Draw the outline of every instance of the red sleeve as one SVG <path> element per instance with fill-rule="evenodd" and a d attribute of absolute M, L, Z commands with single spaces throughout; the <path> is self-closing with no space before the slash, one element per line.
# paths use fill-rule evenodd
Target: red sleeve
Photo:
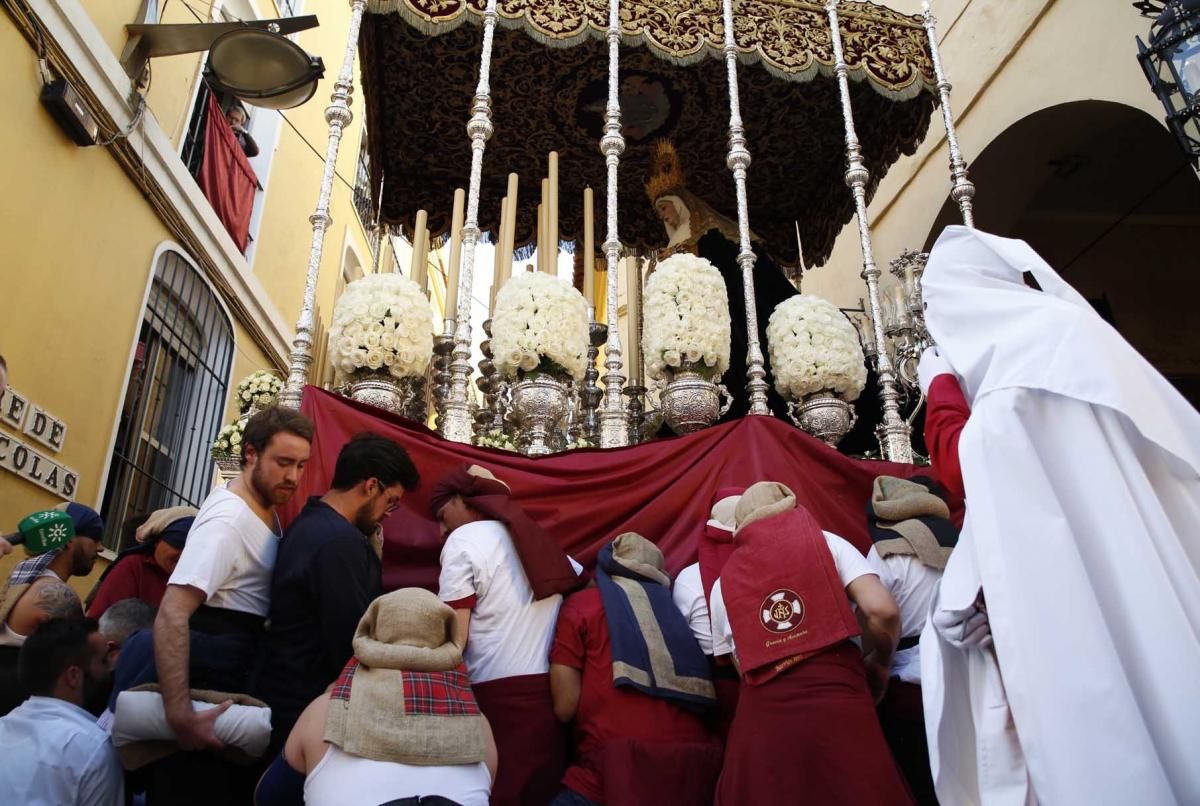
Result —
<path fill-rule="evenodd" d="M 959 436 L 970 414 L 970 410 L 956 378 L 950 374 L 942 374 L 932 379 L 927 396 L 927 410 L 925 422 L 925 438 L 934 472 L 948 491 L 961 499 L 965 498 L 958 449 Z"/>
<path fill-rule="evenodd" d="M 88 618 L 97 619 L 112 605 L 127 598 L 139 598 L 140 593 L 136 571 L 139 556 L 135 555 L 123 559 L 116 564 L 100 584 L 95 597 L 87 613 Z"/>
<path fill-rule="evenodd" d="M 567 598 L 560 610 L 557 622 L 549 659 L 551 664 L 557 664 L 580 670 L 584 669 L 585 648 L 583 615 L 576 605 L 575 596 Z"/>

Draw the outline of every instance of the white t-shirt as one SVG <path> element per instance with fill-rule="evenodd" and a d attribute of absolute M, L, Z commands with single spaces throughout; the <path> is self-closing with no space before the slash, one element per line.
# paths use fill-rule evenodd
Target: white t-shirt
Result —
<path fill-rule="evenodd" d="M 464 654 L 471 682 L 476 683 L 516 676 L 548 673 L 548 658 L 562 596 L 555 595 L 536 601 L 506 527 L 500 521 L 482 520 L 461 526 L 448 536 L 440 556 L 439 598 L 445 602 L 456 602 L 474 596 L 476 600 L 471 615 L 467 644 Z M 571 558 L 576 574 L 583 568 Z"/>
<path fill-rule="evenodd" d="M 876 573 L 857 549 L 843 538 L 827 531 L 823 531 L 826 543 L 833 557 L 838 574 L 844 587 L 863 575 Z M 713 653 L 718 656 L 736 652 L 732 631 L 721 590 L 721 580 L 719 577 L 711 591 L 710 604 L 711 620 L 713 636 Z"/>
<path fill-rule="evenodd" d="M 484 762 L 460 765 L 426 766 L 372 760 L 348 754 L 331 744 L 321 759 L 306 778 L 304 786 L 304 801 L 307 806 L 378 806 L 396 799 L 415 797 L 441 796 L 464 806 L 488 806 L 491 787 L 490 774 Z"/>
<path fill-rule="evenodd" d="M 205 500 L 189 532 L 186 545 L 168 584 L 193 586 L 206 593 L 206 605 L 267 617 L 269 610 L 271 578 L 277 555 L 279 536 L 263 523 L 244 500 L 226 488 L 222 487 L 212 491 Z"/>
<path fill-rule="evenodd" d="M 713 655 L 713 638 L 708 605 L 704 593 L 699 563 L 694 563 L 681 570 L 674 581 L 672 592 L 673 601 L 685 618 L 703 652 L 707 655 Z"/>
<path fill-rule="evenodd" d="M 897 555 L 881 558 L 873 545 L 866 557 L 869 564 L 896 601 L 900 611 L 901 621 L 900 637 L 905 638 L 920 635 L 925 625 L 930 608 L 942 576 L 942 572 L 924 565 L 917 557 L 909 555 Z M 905 682 L 921 684 L 919 645 L 896 652 L 892 666 L 892 675 Z"/>

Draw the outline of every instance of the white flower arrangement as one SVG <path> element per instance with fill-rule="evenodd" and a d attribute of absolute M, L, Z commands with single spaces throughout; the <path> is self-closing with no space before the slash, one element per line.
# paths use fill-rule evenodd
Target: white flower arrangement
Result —
<path fill-rule="evenodd" d="M 771 315 L 767 328 L 769 359 L 777 391 L 786 398 L 798 402 L 817 392 L 830 392 L 847 403 L 857 399 L 865 386 L 867 375 L 864 356 L 855 327 L 837 307 L 822 298 L 800 294 L 780 303 Z"/>
<path fill-rule="evenodd" d="M 524 272 L 513 277 L 498 291 L 493 314 L 491 347 L 496 367 L 502 375 L 511 378 L 537 371 L 553 374 L 564 371 L 577 381 L 582 380 L 587 364 L 587 350 L 589 341 L 587 305 L 582 295 L 573 287 L 554 276 L 540 272 Z"/>
<path fill-rule="evenodd" d="M 686 362 L 707 367 L 717 379 L 729 368 L 731 329 L 728 296 L 724 281 L 718 269 L 706 259 L 683 253 L 672 256 L 661 262 L 647 281 L 644 292 L 642 348 L 646 370 L 651 378 L 663 380 Z"/>
<path fill-rule="evenodd" d="M 367 275 L 349 284 L 336 303 L 329 333 L 329 357 L 339 372 L 347 375 L 361 370 L 387 373 L 396 378 L 422 377 L 431 359 L 433 346 L 432 313 L 429 302 L 417 284 L 397 272 Z"/>
<path fill-rule="evenodd" d="M 283 388 L 283 380 L 269 371 L 261 370 L 253 373 L 242 380 L 238 385 L 236 392 L 236 398 L 240 412 L 244 414 L 253 407 L 264 408 L 274 405 L 279 394 Z"/>
<path fill-rule="evenodd" d="M 512 452 L 517 452 L 518 449 L 512 437 L 497 429 L 490 431 L 483 435 L 476 438 L 475 443 L 477 446 L 490 448 Z"/>
<path fill-rule="evenodd" d="M 211 447 L 211 456 L 215 459 L 240 459 L 245 425 L 247 420 L 243 417 L 223 427 L 218 434 Z"/>

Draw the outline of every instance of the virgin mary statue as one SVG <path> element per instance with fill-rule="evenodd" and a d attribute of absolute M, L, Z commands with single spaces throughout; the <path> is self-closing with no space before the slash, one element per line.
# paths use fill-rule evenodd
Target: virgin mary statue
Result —
<path fill-rule="evenodd" d="M 721 272 L 728 294 L 731 323 L 731 346 L 729 367 L 721 380 L 734 397 L 734 402 L 722 422 L 743 416 L 749 412 L 749 396 L 746 390 L 748 343 L 743 276 L 737 260 L 740 241 L 737 224 L 686 190 L 683 174 L 675 148 L 670 141 L 663 140 L 658 143 L 652 173 L 644 188 L 666 231 L 668 242 L 657 254 L 660 260 L 677 253 L 686 252 L 707 259 Z M 754 271 L 754 288 L 759 340 L 767 373 L 768 403 L 773 414 L 786 420 L 786 404 L 776 390 L 767 358 L 766 327 L 771 314 L 779 303 L 799 293 L 770 259 L 759 243 Z"/>

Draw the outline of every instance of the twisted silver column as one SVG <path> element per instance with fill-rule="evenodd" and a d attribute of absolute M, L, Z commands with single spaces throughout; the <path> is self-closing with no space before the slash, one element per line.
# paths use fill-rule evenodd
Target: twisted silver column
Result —
<path fill-rule="evenodd" d="M 771 413 L 767 404 L 768 389 L 762 349 L 759 339 L 759 328 L 754 286 L 754 269 L 756 258 L 751 246 L 746 180 L 751 157 L 746 141 L 744 127 L 740 112 L 740 100 L 737 79 L 737 54 L 733 25 L 732 0 L 723 0 L 724 45 L 730 105 L 729 144 L 727 164 L 733 174 L 736 193 L 740 251 L 737 259 L 742 272 L 746 318 L 748 351 L 747 358 L 747 389 L 750 399 L 750 414 L 767 415 Z"/>
<path fill-rule="evenodd" d="M 289 369 L 287 379 L 278 399 L 279 405 L 294 409 L 300 408 L 303 391 L 313 362 L 313 337 L 316 288 L 326 232 L 332 223 L 329 210 L 338 153 L 344 129 L 352 121 L 353 70 L 362 18 L 367 0 L 352 0 L 350 21 L 343 61 L 331 95 L 331 104 L 325 108 L 325 117 L 329 128 L 323 173 L 316 208 L 309 218 L 312 229 L 310 252 L 303 301 L 289 358 Z"/>
<path fill-rule="evenodd" d="M 930 0 L 922 0 L 922 13 L 923 25 L 927 33 L 931 57 L 934 67 L 950 157 L 950 165 L 952 185 L 951 198 L 958 204 L 964 225 L 974 229 L 973 208 L 973 200 L 975 193 L 975 186 L 968 178 L 968 166 L 959 146 L 950 101 L 950 94 L 952 87 L 946 77 L 941 59 L 936 32 L 936 19 L 932 13 Z"/>
<path fill-rule="evenodd" d="M 621 447 L 629 444 L 628 425 L 629 421 L 622 394 L 622 351 L 618 327 L 618 264 L 621 246 L 618 233 L 618 207 L 617 190 L 619 158 L 626 147 L 622 132 L 619 99 L 619 45 L 620 39 L 619 0 L 609 0 L 609 18 L 606 36 L 608 45 L 608 96 L 603 134 L 600 143 L 600 150 L 605 156 L 607 171 L 606 204 L 607 231 L 603 247 L 606 256 L 607 276 L 607 337 L 605 347 L 604 399 L 600 415 L 600 446 L 604 448 Z"/>
<path fill-rule="evenodd" d="M 462 256 L 454 335 L 454 346 L 451 356 L 449 394 L 445 409 L 445 424 L 441 431 L 444 438 L 470 444 L 473 434 L 472 419 L 468 389 L 470 384 L 471 330 L 470 315 L 476 247 L 480 234 L 478 218 L 482 163 L 486 143 L 494 131 L 491 119 L 490 70 L 494 33 L 497 20 L 497 0 L 488 0 L 485 12 L 479 78 L 472 106 L 472 115 L 467 124 L 467 132 L 471 140 L 472 157 L 464 223 L 462 233 Z"/>
<path fill-rule="evenodd" d="M 911 463 L 913 459 L 909 426 L 901 415 L 894 367 L 886 347 L 879 287 L 880 270 L 875 264 L 866 199 L 866 189 L 869 179 L 869 173 L 863 161 L 860 143 L 855 128 L 848 79 L 837 9 L 837 0 L 826 0 L 825 6 L 829 21 L 844 122 L 847 165 L 845 180 L 853 195 L 863 260 L 862 278 L 866 281 L 875 341 L 878 352 L 877 369 L 884 418 L 877 431 L 883 456 L 891 461 Z"/>

